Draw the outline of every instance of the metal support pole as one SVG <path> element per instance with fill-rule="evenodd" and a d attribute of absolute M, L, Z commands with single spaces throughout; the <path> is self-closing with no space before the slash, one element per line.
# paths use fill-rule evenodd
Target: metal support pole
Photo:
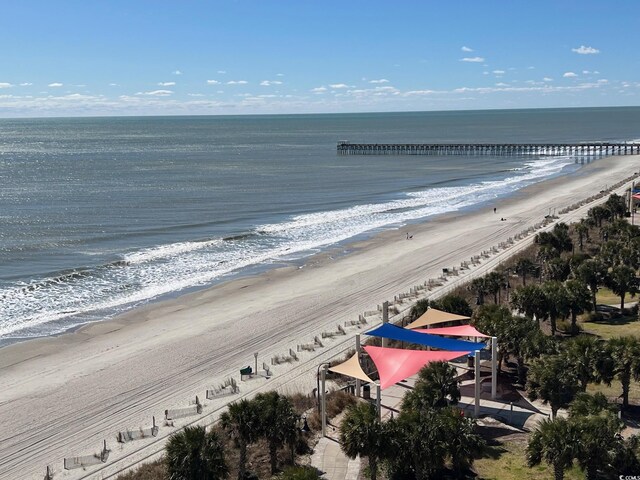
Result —
<path fill-rule="evenodd" d="M 358 362 L 360 361 L 361 347 L 360 338 L 360 334 L 356 334 L 355 336 L 356 352 L 358 360 Z M 356 382 L 355 389 L 356 397 L 360 397 L 361 395 L 361 380 L 357 377 Z"/>
<path fill-rule="evenodd" d="M 475 372 L 475 396 L 474 415 L 475 419 L 479 417 L 480 409 L 480 351 L 476 349 L 475 354 L 474 362 Z"/>
<path fill-rule="evenodd" d="M 497 396 L 497 337 L 491 337 L 491 352 L 492 356 L 491 363 L 492 378 L 491 383 L 491 397 L 494 401 Z"/>
<path fill-rule="evenodd" d="M 381 390 L 380 383 L 376 381 L 376 407 L 378 415 L 378 419 L 381 420 Z"/>
<path fill-rule="evenodd" d="M 254 375 L 257 375 L 258 371 L 258 352 L 255 352 L 254 355 L 255 362 L 255 366 Z"/>
<path fill-rule="evenodd" d="M 321 427 L 322 437 L 326 437 L 326 375 L 328 366 L 324 364 L 321 374 Z"/>
<path fill-rule="evenodd" d="M 382 320 L 383 324 L 389 323 L 388 322 L 388 312 L 389 302 L 385 301 L 382 306 Z M 383 347 L 387 347 L 388 341 L 386 338 L 382 338 L 381 346 Z"/>

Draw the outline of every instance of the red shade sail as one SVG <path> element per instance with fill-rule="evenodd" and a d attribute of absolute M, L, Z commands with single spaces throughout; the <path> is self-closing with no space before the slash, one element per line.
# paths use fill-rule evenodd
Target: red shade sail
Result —
<path fill-rule="evenodd" d="M 449 361 L 470 353 L 470 351 L 428 351 L 386 348 L 374 346 L 365 346 L 364 348 L 375 364 L 380 378 L 380 383 L 381 389 L 387 388 L 415 374 L 425 365 L 434 361 Z"/>
<path fill-rule="evenodd" d="M 468 325 L 463 325 L 461 326 L 445 327 L 439 328 L 419 329 L 415 329 L 412 331 L 423 333 L 439 335 L 444 335 L 466 337 L 477 337 L 488 338 L 489 336 L 482 333 L 477 330 L 472 326 Z"/>

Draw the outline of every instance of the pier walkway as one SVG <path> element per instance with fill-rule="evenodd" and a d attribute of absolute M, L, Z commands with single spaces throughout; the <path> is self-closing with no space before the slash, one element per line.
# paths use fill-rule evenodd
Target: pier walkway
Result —
<path fill-rule="evenodd" d="M 506 155 L 547 155 L 554 156 L 561 155 L 584 156 L 635 155 L 640 153 L 640 143 L 609 143 L 605 142 L 593 143 L 551 143 L 539 144 L 533 143 L 515 144 L 478 144 L 474 143 L 466 144 L 389 144 L 353 143 L 346 141 L 340 141 L 337 145 L 337 154 L 342 155 L 464 155 L 468 156 L 487 155 L 497 156 Z"/>

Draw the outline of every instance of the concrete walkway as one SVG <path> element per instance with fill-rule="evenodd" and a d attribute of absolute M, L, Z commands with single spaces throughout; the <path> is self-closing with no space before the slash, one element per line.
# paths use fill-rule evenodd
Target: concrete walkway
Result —
<path fill-rule="evenodd" d="M 360 459 L 359 457 L 354 460 L 348 458 L 342 451 L 339 443 L 332 438 L 324 437 L 317 444 L 311 457 L 311 465 L 319 470 L 323 473 L 322 478 L 329 480 L 357 480 L 360 467 Z"/>

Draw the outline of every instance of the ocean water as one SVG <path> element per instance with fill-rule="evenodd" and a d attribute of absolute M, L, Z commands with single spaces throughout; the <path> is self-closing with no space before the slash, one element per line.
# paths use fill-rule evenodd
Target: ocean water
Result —
<path fill-rule="evenodd" d="M 453 142 L 562 142 L 631 141 L 640 137 L 640 108 L 573 109 L 329 115 L 43 119 L 0 120 L 0 346 L 27 338 L 56 334 L 82 324 L 103 319 L 152 300 L 164 298 L 288 262 L 303 262 L 309 255 L 354 239 L 451 211 L 477 207 L 533 183 L 559 175 L 568 175 L 580 168 L 571 157 L 537 156 L 501 157 L 337 156 L 337 141 L 402 143 Z"/>

